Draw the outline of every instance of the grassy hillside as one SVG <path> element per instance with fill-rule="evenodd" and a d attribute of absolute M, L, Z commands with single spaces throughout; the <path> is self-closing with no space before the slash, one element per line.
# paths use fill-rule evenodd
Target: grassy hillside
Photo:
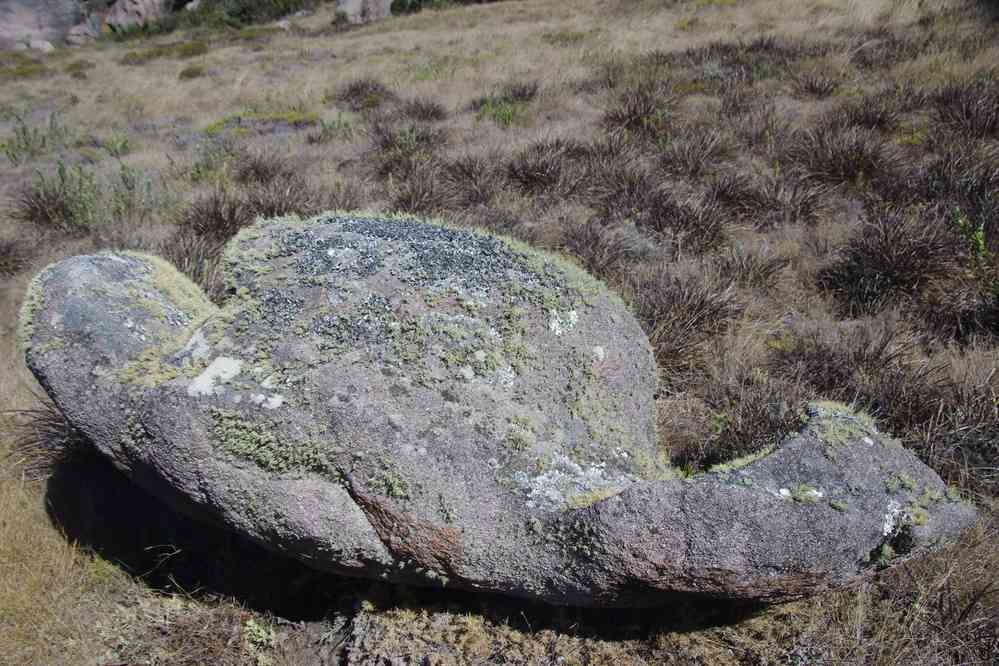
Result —
<path fill-rule="evenodd" d="M 286 23 L 231 28 L 215 20 L 44 55 L 0 51 L 0 410 L 0 503 L 0 664 L 204 664 L 421 663 L 986 664 L 999 657 L 999 371 L 999 7 L 984 0 L 533 0 L 439 7 L 348 30 L 326 4 Z M 850 589 L 771 609 L 682 600 L 655 612 L 554 610 L 501 599 L 420 591 L 318 575 L 177 516 L 121 479 L 41 400 L 16 348 L 16 316 L 29 278 L 47 262 L 100 248 L 138 249 L 164 255 L 221 301 L 218 255 L 225 240 L 256 217 L 332 208 L 408 211 L 498 231 L 575 258 L 625 296 L 650 334 L 662 372 L 659 425 L 663 457 L 690 473 L 771 446 L 798 425 L 803 404 L 818 397 L 850 402 L 867 411 L 982 510 L 982 524 L 959 545 Z"/>

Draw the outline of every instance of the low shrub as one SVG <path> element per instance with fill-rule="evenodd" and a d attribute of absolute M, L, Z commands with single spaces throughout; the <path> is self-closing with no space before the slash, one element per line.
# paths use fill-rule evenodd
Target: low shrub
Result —
<path fill-rule="evenodd" d="M 377 79 L 368 77 L 353 80 L 341 86 L 333 98 L 343 103 L 353 112 L 373 111 L 396 99 L 395 93 Z"/>
<path fill-rule="evenodd" d="M 60 160 L 54 176 L 48 176 L 39 171 L 33 183 L 22 186 L 15 194 L 12 216 L 17 220 L 34 225 L 44 230 L 73 234 L 83 234 L 98 221 L 101 189 L 93 173 L 80 166 L 69 166 Z"/>
<path fill-rule="evenodd" d="M 725 230 L 726 214 L 711 198 L 693 197 L 679 201 L 673 194 L 660 190 L 654 190 L 647 195 L 639 206 L 631 212 L 631 218 L 640 229 L 651 232 L 663 243 L 675 253 L 703 253 L 716 248 L 724 242 L 726 235 Z"/>
<path fill-rule="evenodd" d="M 34 127 L 29 125 L 27 119 L 23 114 L 15 113 L 13 118 L 14 124 L 13 136 L 0 143 L 0 148 L 12 164 L 16 165 L 24 163 L 43 154 L 61 149 L 71 138 L 71 133 L 65 126 L 61 124 L 57 113 L 51 113 L 46 127 Z"/>

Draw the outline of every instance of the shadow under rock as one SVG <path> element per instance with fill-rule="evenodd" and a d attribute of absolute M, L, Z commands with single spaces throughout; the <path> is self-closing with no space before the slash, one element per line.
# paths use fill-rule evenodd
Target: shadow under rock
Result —
<path fill-rule="evenodd" d="M 86 450 L 65 456 L 53 466 L 47 489 L 47 509 L 52 520 L 62 528 L 66 536 L 136 576 L 157 591 L 208 598 L 230 597 L 250 608 L 296 622 L 310 622 L 355 616 L 365 600 L 379 610 L 398 609 L 480 615 L 484 620 L 529 632 L 552 630 L 583 637 L 610 640 L 640 639 L 661 630 L 684 632 L 737 623 L 761 609 L 759 605 L 679 595 L 665 599 L 662 607 L 641 609 L 587 609 L 554 607 L 490 594 L 404 586 L 338 576 L 313 570 L 294 560 L 275 554 L 240 536 L 177 513 L 135 485 L 98 454 Z"/>

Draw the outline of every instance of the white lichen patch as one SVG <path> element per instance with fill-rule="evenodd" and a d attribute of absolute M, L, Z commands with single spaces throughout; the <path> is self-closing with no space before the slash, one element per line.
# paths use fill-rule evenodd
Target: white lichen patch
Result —
<path fill-rule="evenodd" d="M 520 470 L 512 475 L 512 479 L 527 496 L 525 503 L 527 507 L 556 510 L 565 508 L 566 504 L 571 498 L 588 495 L 602 496 L 613 494 L 634 483 L 636 479 L 629 475 L 613 476 L 608 473 L 603 462 L 584 466 L 560 453 L 556 453 L 548 463 L 544 472 L 533 476 Z"/>
<path fill-rule="evenodd" d="M 548 328 L 554 335 L 559 336 L 573 329 L 578 322 L 578 315 L 577 311 L 573 309 L 561 314 L 555 310 L 549 310 L 549 317 Z"/>
<path fill-rule="evenodd" d="M 250 395 L 251 402 L 256 405 L 268 409 L 275 409 L 281 406 L 285 402 L 285 398 L 279 394 L 274 394 L 269 396 L 259 393 Z"/>
<path fill-rule="evenodd" d="M 243 364 L 243 360 L 227 357 L 218 357 L 212 361 L 207 368 L 190 383 L 187 389 L 187 394 L 192 397 L 213 395 L 216 390 L 216 385 L 229 381 L 239 374 Z"/>
<path fill-rule="evenodd" d="M 894 501 L 890 501 L 886 512 L 883 517 L 882 528 L 882 535 L 886 537 L 893 534 L 898 526 L 899 517 L 902 512 L 899 504 Z"/>
<path fill-rule="evenodd" d="M 189 354 L 192 360 L 198 360 L 207 358 L 210 353 L 210 345 L 202 330 L 200 329 L 193 334 L 191 338 L 185 346 L 183 350 L 183 354 Z"/>

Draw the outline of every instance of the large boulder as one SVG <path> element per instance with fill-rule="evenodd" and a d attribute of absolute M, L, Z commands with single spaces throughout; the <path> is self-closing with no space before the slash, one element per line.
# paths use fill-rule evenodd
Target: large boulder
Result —
<path fill-rule="evenodd" d="M 773 451 L 686 479 L 666 467 L 656 441 L 654 403 L 656 371 L 647 339 L 625 305 L 597 281 L 567 261 L 500 238 L 410 219 L 335 213 L 304 221 L 294 218 L 258 222 L 231 241 L 224 256 L 229 299 L 219 308 L 163 260 L 138 254 L 107 253 L 70 258 L 47 268 L 33 282 L 22 313 L 21 334 L 28 365 L 67 418 L 134 482 L 191 516 L 213 522 L 320 569 L 403 582 L 490 591 L 571 605 L 629 606 L 661 603 L 671 591 L 760 600 L 790 599 L 847 583 L 943 544 L 975 520 L 974 509 L 949 492 L 934 473 L 865 418 L 837 405 L 815 405 L 802 431 Z"/>

